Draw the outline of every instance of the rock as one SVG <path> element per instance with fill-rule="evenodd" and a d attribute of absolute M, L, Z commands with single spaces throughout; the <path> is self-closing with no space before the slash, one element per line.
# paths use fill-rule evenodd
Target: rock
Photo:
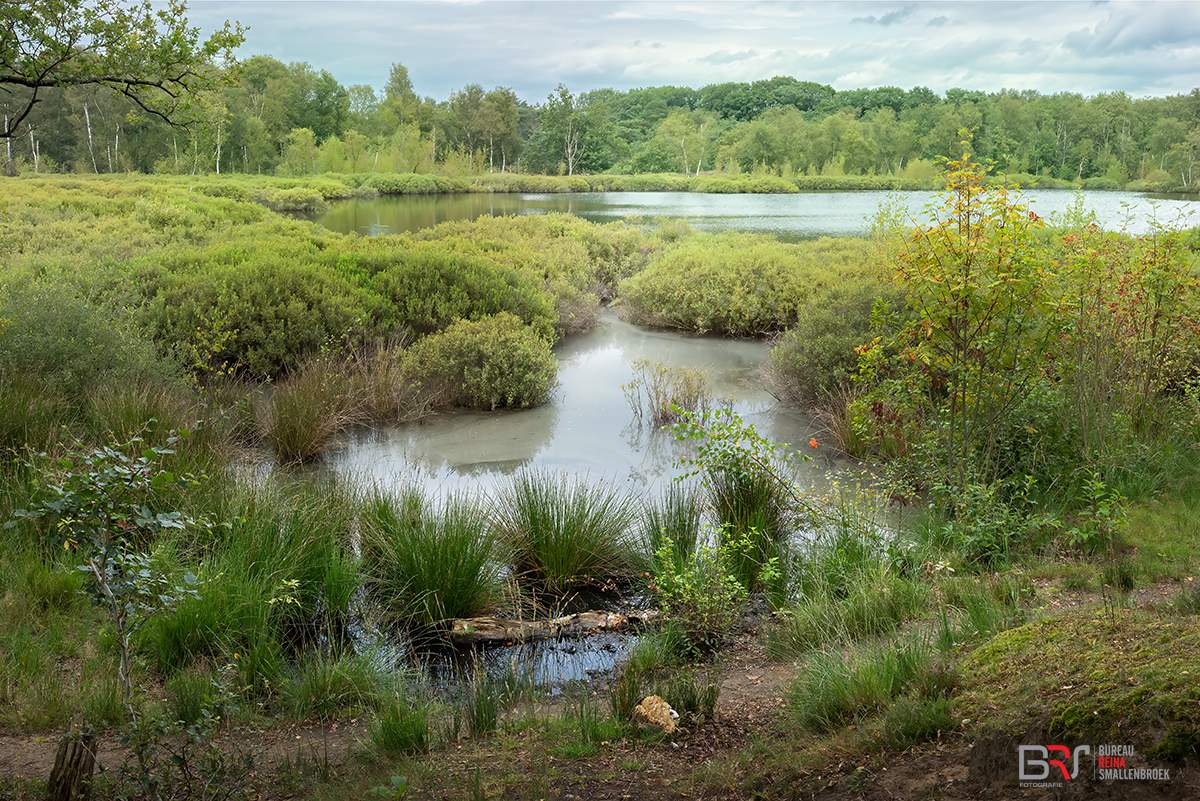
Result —
<path fill-rule="evenodd" d="M 648 696 L 635 707 L 633 716 L 634 722 L 640 725 L 657 727 L 666 734 L 675 732 L 678 715 L 660 696 Z"/>

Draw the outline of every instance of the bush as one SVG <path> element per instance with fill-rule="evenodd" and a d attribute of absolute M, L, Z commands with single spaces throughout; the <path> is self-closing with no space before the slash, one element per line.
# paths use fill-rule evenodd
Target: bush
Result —
<path fill-rule="evenodd" d="M 864 284 L 848 288 L 836 287 L 826 294 L 817 295 L 801 308 L 794 324 L 775 340 L 767 365 L 764 369 L 766 381 L 773 395 L 797 406 L 812 407 L 841 386 L 851 384 L 858 372 L 858 348 L 872 339 L 872 321 L 876 300 L 880 299 L 891 309 L 904 308 L 903 294 L 897 290 L 883 285 Z"/>
<path fill-rule="evenodd" d="M 823 240 L 797 245 L 785 244 L 760 235 L 726 233 L 717 235 L 701 234 L 683 241 L 667 251 L 658 262 L 619 284 L 620 311 L 634 323 L 737 336 L 756 336 L 778 331 L 793 323 L 801 309 L 823 288 L 862 274 L 865 243 L 858 240 Z"/>
<path fill-rule="evenodd" d="M 36 280 L 24 285 L 10 284 L 0 289 L 0 372 L 8 376 L 36 376 L 51 393 L 60 392 L 78 398 L 87 391 L 106 384 L 142 379 L 151 382 L 163 382 L 173 372 L 171 363 L 158 357 L 149 337 L 131 324 L 131 317 L 124 310 L 105 306 L 81 296 L 67 284 Z"/>
<path fill-rule="evenodd" d="M 703 654 L 716 649 L 742 613 L 748 597 L 747 589 L 734 573 L 735 547 L 731 546 L 714 547 L 702 546 L 691 553 L 679 569 L 674 546 L 666 540 L 655 555 L 656 563 L 653 588 L 660 597 L 666 619 L 680 627 L 688 649 Z"/>
<path fill-rule="evenodd" d="M 555 382 L 557 362 L 548 342 L 512 314 L 502 313 L 479 321 L 461 321 L 438 333 L 430 335 L 417 342 L 408 352 L 407 369 L 417 380 L 438 388 L 445 404 L 485 409 L 532 407 L 545 402 Z"/>
<path fill-rule="evenodd" d="M 546 339 L 552 339 L 555 314 L 552 300 L 539 281 L 524 271 L 503 265 L 479 255 L 449 252 L 457 243 L 422 244 L 391 255 L 392 262 L 368 281 L 370 289 L 391 304 L 395 310 L 386 322 L 390 330 L 409 329 L 420 335 L 444 329 L 457 319 L 476 320 L 503 312 L 511 313 Z"/>

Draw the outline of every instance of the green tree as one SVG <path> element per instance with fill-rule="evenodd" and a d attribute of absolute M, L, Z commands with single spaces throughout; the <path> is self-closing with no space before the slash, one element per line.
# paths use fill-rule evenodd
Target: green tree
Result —
<path fill-rule="evenodd" d="M 568 175 L 573 175 L 578 169 L 601 170 L 612 164 L 611 149 L 616 130 L 608 119 L 606 107 L 600 99 L 592 101 L 585 95 L 576 96 L 563 84 L 559 84 L 557 90 L 549 95 L 539 117 L 541 125 L 540 137 L 537 142 L 537 160 L 545 171 L 552 171 L 560 164 L 564 166 Z"/>
<path fill-rule="evenodd" d="M 1057 332 L 1044 322 L 1053 316 L 1054 305 L 1044 257 L 1038 250 L 1039 219 L 1013 200 L 1004 187 L 985 187 L 987 168 L 972 161 L 968 142 L 961 140 L 962 156 L 947 163 L 941 202 L 930 208 L 934 221 L 914 228 L 906 251 L 901 254 L 896 268 L 915 314 L 914 327 L 906 334 L 907 358 L 931 383 L 929 398 L 945 397 L 939 410 L 941 462 L 947 483 L 963 488 L 978 476 L 972 470 L 982 470 L 986 483 L 994 477 L 994 449 L 1001 422 L 1017 408 L 1041 373 L 1042 360 Z"/>
<path fill-rule="evenodd" d="M 117 0 L 95 0 L 86 3 L 67 0 L 24 0 L 0 4 L 0 89 L 23 88 L 23 101 L 5 121 L 0 138 L 11 138 L 41 98 L 41 91 L 54 87 L 79 86 L 106 87 L 127 97 L 140 111 L 179 125 L 187 121 L 196 96 L 226 84 L 228 73 L 217 68 L 215 62 L 235 63 L 233 52 L 244 40 L 242 25 L 227 23 L 201 43 L 198 29 L 189 27 L 184 0 L 170 0 L 166 7 L 155 10 L 149 1 L 131 4 Z"/>

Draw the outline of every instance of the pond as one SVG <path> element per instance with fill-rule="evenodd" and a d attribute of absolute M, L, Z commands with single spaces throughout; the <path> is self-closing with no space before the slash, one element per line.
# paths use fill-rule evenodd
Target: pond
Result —
<path fill-rule="evenodd" d="M 633 381 L 637 359 L 660 361 L 674 367 L 704 369 L 715 396 L 733 398 L 733 409 L 762 434 L 778 442 L 791 443 L 793 452 L 812 451 L 807 442 L 823 437 L 819 426 L 807 417 L 775 403 L 774 398 L 754 385 L 753 375 L 767 357 L 769 347 L 764 341 L 723 339 L 640 329 L 621 320 L 612 309 L 605 309 L 598 324 L 588 333 L 569 336 L 554 347 L 559 362 L 558 384 L 551 402 L 534 410 L 442 413 L 414 425 L 359 429 L 341 437 L 325 455 L 333 469 L 385 484 L 417 483 L 436 494 L 493 491 L 521 468 L 574 472 L 624 485 L 630 493 L 656 495 L 661 485 L 686 471 L 677 461 L 688 454 L 687 446 L 647 422 L 639 425 L 621 386 Z M 850 466 L 818 446 L 813 460 L 800 464 L 800 480 L 816 482 L 827 468 Z"/>
<path fill-rule="evenodd" d="M 931 192 L 893 192 L 871 191 L 809 192 L 785 195 L 742 195 L 663 192 L 548 194 L 471 194 L 420 196 L 390 196 L 336 202 L 325 212 L 307 218 L 333 231 L 371 235 L 410 232 L 451 220 L 493 216 L 540 214 L 558 211 L 573 214 L 593 222 L 606 223 L 630 218 L 650 224 L 655 218 L 684 219 L 697 229 L 711 232 L 729 230 L 765 234 L 790 242 L 826 237 L 864 235 L 870 220 L 886 200 L 894 199 L 911 213 L 919 216 L 936 195 Z M 1153 214 L 1160 223 L 1188 225 L 1200 224 L 1200 201 L 1194 196 L 1085 191 L 1081 193 L 1085 207 L 1094 211 L 1102 228 L 1140 233 L 1147 231 L 1147 215 Z M 1062 214 L 1075 202 L 1075 192 L 1060 190 L 1029 190 L 1022 195 L 1033 211 L 1046 218 Z"/>

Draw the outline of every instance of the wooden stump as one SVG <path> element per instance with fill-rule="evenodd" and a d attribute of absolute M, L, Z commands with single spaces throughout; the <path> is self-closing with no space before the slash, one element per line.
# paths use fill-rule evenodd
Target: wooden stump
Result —
<path fill-rule="evenodd" d="M 85 801 L 89 798 L 95 763 L 95 747 L 96 737 L 94 732 L 82 735 L 70 734 L 63 737 L 58 748 L 55 764 L 50 776 L 45 797 L 46 801 Z"/>

